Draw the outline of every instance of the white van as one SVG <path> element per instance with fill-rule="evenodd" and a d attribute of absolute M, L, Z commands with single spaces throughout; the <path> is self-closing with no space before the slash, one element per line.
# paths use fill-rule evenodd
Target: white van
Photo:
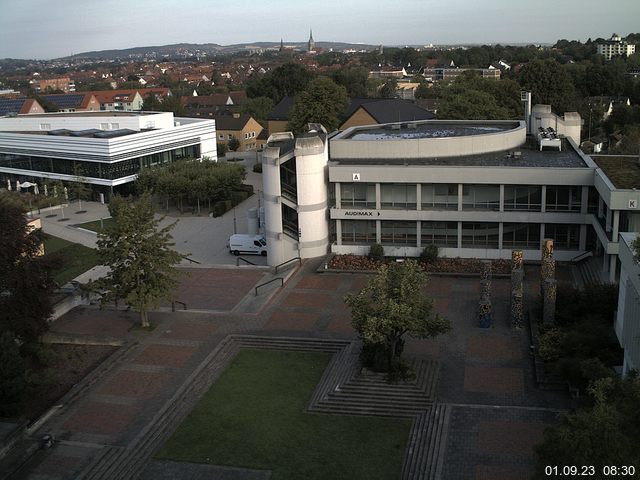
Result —
<path fill-rule="evenodd" d="M 267 255 L 266 241 L 264 237 L 260 235 L 238 234 L 234 234 L 229 238 L 228 249 L 229 247 L 229 252 L 237 256 L 241 254 L 253 254 L 265 256 Z"/>

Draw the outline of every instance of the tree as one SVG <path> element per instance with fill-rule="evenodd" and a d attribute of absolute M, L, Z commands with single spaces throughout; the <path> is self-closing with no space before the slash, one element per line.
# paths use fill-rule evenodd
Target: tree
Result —
<path fill-rule="evenodd" d="M 340 124 L 341 119 L 348 105 L 349 100 L 345 88 L 335 84 L 330 78 L 321 76 L 316 78 L 310 82 L 307 88 L 296 97 L 295 103 L 290 113 L 289 124 L 289 128 L 297 134 L 305 132 L 308 123 L 321 123 L 329 132 L 337 129 Z"/>
<path fill-rule="evenodd" d="M 26 345 L 35 344 L 39 338 L 48 328 L 48 320 L 52 312 L 50 296 L 53 290 L 54 282 L 48 271 L 48 262 L 40 254 L 44 233 L 40 230 L 32 230 L 29 226 L 22 210 L 5 199 L 0 197 L 0 253 L 0 322 L 0 331 L 12 331 L 20 343 Z"/>
<path fill-rule="evenodd" d="M 640 465 L 640 454 L 635 446 L 640 432 L 640 415 L 636 406 L 640 400 L 640 383 L 634 374 L 622 380 L 615 378 L 607 378 L 595 381 L 589 391 L 594 406 L 564 416 L 560 424 L 545 431 L 543 443 L 536 447 L 537 462 L 535 479 L 550 478 L 545 472 L 545 465 L 587 465 L 594 466 L 596 472 L 603 473 L 603 467 L 615 465 Z"/>
<path fill-rule="evenodd" d="M 386 81 L 382 86 L 379 91 L 379 98 L 395 98 L 397 89 L 397 79 L 391 78 Z"/>
<path fill-rule="evenodd" d="M 239 140 L 235 137 L 234 137 L 228 141 L 227 145 L 230 151 L 234 152 L 238 150 L 239 149 L 241 145 Z"/>
<path fill-rule="evenodd" d="M 275 106 L 272 99 L 268 97 L 256 97 L 254 98 L 249 98 L 246 103 L 242 107 L 241 112 L 250 115 L 265 127 L 267 118 Z"/>
<path fill-rule="evenodd" d="M 170 232 L 176 222 L 159 229 L 160 220 L 154 218 L 153 208 L 149 194 L 145 194 L 137 201 L 115 196 L 109 205 L 109 210 L 115 222 L 98 234 L 98 255 L 103 265 L 109 267 L 109 273 L 104 277 L 88 285 L 89 289 L 99 293 L 102 306 L 111 301 L 124 300 L 131 308 L 140 313 L 141 326 L 149 327 L 148 312 L 159 306 L 162 301 L 170 299 L 174 289 L 177 285 L 180 272 L 176 267 L 182 258 L 172 247 Z"/>
<path fill-rule="evenodd" d="M 0 417 L 15 415 L 19 410 L 25 395 L 27 386 L 25 362 L 20 353 L 19 343 L 12 332 L 3 330 L 0 334 Z"/>
<path fill-rule="evenodd" d="M 272 72 L 260 77 L 252 77 L 247 84 L 247 96 L 251 98 L 263 96 L 270 97 L 276 105 L 286 96 L 294 96 L 306 88 L 313 77 L 312 73 L 302 66 L 294 63 L 288 63 L 277 68 Z"/>
<path fill-rule="evenodd" d="M 351 310 L 352 324 L 364 343 L 362 359 L 366 366 L 368 354 L 373 350 L 382 353 L 372 362 L 386 371 L 392 377 L 398 374 L 402 375 L 406 368 L 401 357 L 404 342 L 403 337 L 407 334 L 416 338 L 431 338 L 445 333 L 451 329 L 449 321 L 434 311 L 433 301 L 423 293 L 427 280 L 427 275 L 416 261 L 407 260 L 401 263 L 394 263 L 383 265 L 378 272 L 357 295 L 346 295 L 345 302 Z"/>
<path fill-rule="evenodd" d="M 367 82 L 369 74 L 368 70 L 364 67 L 360 66 L 349 66 L 336 71 L 333 75 L 333 79 L 337 84 L 346 88 L 347 94 L 350 98 L 363 98 L 367 97 Z"/>
<path fill-rule="evenodd" d="M 548 59 L 546 60 L 534 60 L 524 65 L 519 75 L 519 83 L 524 89 L 532 92 L 532 100 L 534 104 L 546 104 L 551 105 L 554 110 L 562 114 L 567 111 L 571 111 L 575 109 L 575 90 L 571 78 L 563 66 L 562 66 L 554 60 Z"/>
<path fill-rule="evenodd" d="M 71 194 L 72 198 L 78 199 L 79 206 L 79 210 L 82 211 L 82 200 L 88 200 L 90 197 L 92 191 L 87 179 L 84 177 L 82 169 L 76 165 L 74 168 L 74 177 L 73 181 L 69 185 L 69 190 Z"/>

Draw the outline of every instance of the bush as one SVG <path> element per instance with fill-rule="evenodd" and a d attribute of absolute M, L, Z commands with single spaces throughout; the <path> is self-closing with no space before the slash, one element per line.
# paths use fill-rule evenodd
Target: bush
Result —
<path fill-rule="evenodd" d="M 241 203 L 248 198 L 248 196 L 247 192 L 241 191 L 233 191 L 231 194 L 231 201 L 233 205 L 234 206 L 235 206 Z"/>
<path fill-rule="evenodd" d="M 368 256 L 368 258 L 375 261 L 379 261 L 383 260 L 384 256 L 384 249 L 382 245 L 377 243 L 372 245 L 371 244 L 370 250 Z"/>
<path fill-rule="evenodd" d="M 260 163 L 255 163 L 252 168 L 253 172 L 258 173 L 262 173 L 262 164 Z"/>
<path fill-rule="evenodd" d="M 544 332 L 539 338 L 539 353 L 541 358 L 546 361 L 555 361 L 562 355 L 562 346 L 565 340 L 566 334 L 558 328 L 551 328 Z"/>
<path fill-rule="evenodd" d="M 420 255 L 420 259 L 424 262 L 433 263 L 437 261 L 439 257 L 439 249 L 436 245 L 432 244 L 424 247 Z"/>
<path fill-rule="evenodd" d="M 27 387 L 26 375 L 27 375 L 25 363 L 20 353 L 20 348 L 16 342 L 14 334 L 6 330 L 0 337 L 0 416 L 9 416 L 14 415 L 20 411 Z"/>
<path fill-rule="evenodd" d="M 226 154 L 228 150 L 227 145 L 224 143 L 217 143 L 217 156 L 220 157 L 225 157 Z"/>
<path fill-rule="evenodd" d="M 226 202 L 224 201 L 216 201 L 212 206 L 212 213 L 214 217 L 218 217 L 221 216 L 227 211 L 226 206 Z"/>

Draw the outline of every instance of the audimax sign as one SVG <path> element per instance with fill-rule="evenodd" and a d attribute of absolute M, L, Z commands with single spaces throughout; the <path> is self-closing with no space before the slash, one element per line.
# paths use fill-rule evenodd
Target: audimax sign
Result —
<path fill-rule="evenodd" d="M 368 211 L 354 210 L 356 211 L 345 211 L 344 214 L 345 216 L 364 217 L 369 217 L 380 216 L 380 212 Z"/>

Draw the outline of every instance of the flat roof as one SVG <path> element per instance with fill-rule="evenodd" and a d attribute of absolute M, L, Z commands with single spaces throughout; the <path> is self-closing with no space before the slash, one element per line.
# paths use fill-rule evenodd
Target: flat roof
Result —
<path fill-rule="evenodd" d="M 349 135 L 342 138 L 350 140 L 364 140 L 373 141 L 396 140 L 428 138 L 440 138 L 470 136 L 502 132 L 514 129 L 519 126 L 519 122 L 508 123 L 504 122 L 500 123 L 487 122 L 486 124 L 480 123 L 466 124 L 441 121 L 431 123 L 414 123 L 410 122 L 399 124 L 390 124 L 372 128 L 357 128 Z"/>
<path fill-rule="evenodd" d="M 515 150 L 439 158 L 391 158 L 385 159 L 351 158 L 343 159 L 329 158 L 332 163 L 340 165 L 423 165 L 427 166 L 494 167 L 518 167 L 541 168 L 589 168 L 579 153 L 575 151 L 565 139 L 562 140 L 562 152 L 555 149 L 545 149 L 541 152 L 534 138 L 529 136 L 526 143 Z"/>
<path fill-rule="evenodd" d="M 602 170 L 617 189 L 640 189 L 640 158 L 636 155 L 632 156 L 624 155 L 609 155 L 605 156 L 597 155 L 591 155 L 591 157 Z"/>
<path fill-rule="evenodd" d="M 120 111 L 103 110 L 99 111 L 75 112 L 55 112 L 19 115 L 20 117 L 37 118 L 45 118 L 54 116 L 61 117 L 98 117 L 102 116 L 107 117 L 117 117 L 121 116 L 124 117 L 128 116 L 130 117 L 152 115 L 167 113 L 165 112 L 130 111 Z"/>

